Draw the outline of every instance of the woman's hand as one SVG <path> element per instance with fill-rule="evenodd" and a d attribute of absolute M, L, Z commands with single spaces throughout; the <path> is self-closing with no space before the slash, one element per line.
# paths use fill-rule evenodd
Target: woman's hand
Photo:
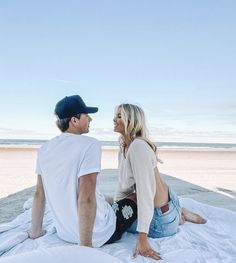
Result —
<path fill-rule="evenodd" d="M 139 233 L 138 242 L 137 240 L 136 250 L 134 254 L 134 258 L 135 258 L 139 255 L 146 257 L 148 257 L 152 258 L 156 260 L 162 259 L 159 253 L 152 249 L 149 243 L 147 238 L 147 234 L 145 233 Z"/>
<path fill-rule="evenodd" d="M 31 229 L 30 228 L 27 232 L 30 239 L 35 239 L 40 237 L 46 234 L 46 230 L 42 230 L 42 229 L 38 231 L 34 231 Z"/>

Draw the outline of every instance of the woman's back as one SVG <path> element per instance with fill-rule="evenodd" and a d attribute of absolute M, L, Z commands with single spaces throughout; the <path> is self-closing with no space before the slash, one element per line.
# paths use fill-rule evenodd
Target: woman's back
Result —
<path fill-rule="evenodd" d="M 154 200 L 154 206 L 156 207 L 160 207 L 164 205 L 169 201 L 168 190 L 168 186 L 161 176 L 159 172 L 157 168 L 158 167 L 154 168 L 155 177 L 156 181 L 156 192 Z"/>

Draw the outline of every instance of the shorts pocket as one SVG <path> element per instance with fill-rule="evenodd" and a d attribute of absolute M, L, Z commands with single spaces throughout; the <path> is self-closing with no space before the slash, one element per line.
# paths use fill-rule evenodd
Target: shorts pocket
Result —
<path fill-rule="evenodd" d="M 175 218 L 171 221 L 167 223 L 161 225 L 162 234 L 163 238 L 165 236 L 170 236 L 176 234 L 178 229 L 179 223 L 179 215 L 180 214 L 176 213 Z"/>
<path fill-rule="evenodd" d="M 171 213 L 166 214 L 156 218 L 152 221 L 150 229 L 149 234 L 148 236 L 154 238 L 164 237 L 173 235 L 177 232 L 179 223 L 179 214 L 176 208 L 174 208 L 171 212 Z"/>

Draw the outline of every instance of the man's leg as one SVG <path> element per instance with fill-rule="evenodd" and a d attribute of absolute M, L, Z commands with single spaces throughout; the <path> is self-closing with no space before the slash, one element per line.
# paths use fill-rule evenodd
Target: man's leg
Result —
<path fill-rule="evenodd" d="M 112 206 L 117 218 L 116 225 L 116 229 L 112 236 L 111 237 L 106 243 L 107 244 L 113 243 L 121 238 L 123 233 L 130 227 L 137 218 L 137 206 L 136 202 L 135 202 L 129 198 L 126 198 L 113 203 Z"/>

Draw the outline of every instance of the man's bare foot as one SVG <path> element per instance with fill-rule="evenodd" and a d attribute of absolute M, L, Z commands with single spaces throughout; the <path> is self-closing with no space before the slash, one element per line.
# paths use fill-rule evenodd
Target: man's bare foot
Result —
<path fill-rule="evenodd" d="M 184 218 L 185 221 L 187 221 L 198 224 L 205 224 L 207 221 L 199 215 L 190 211 L 185 208 L 182 208 L 182 210 L 181 217 Z M 181 218 L 180 223 L 181 225 L 181 219 L 183 222 L 183 218 L 182 220 Z"/>

